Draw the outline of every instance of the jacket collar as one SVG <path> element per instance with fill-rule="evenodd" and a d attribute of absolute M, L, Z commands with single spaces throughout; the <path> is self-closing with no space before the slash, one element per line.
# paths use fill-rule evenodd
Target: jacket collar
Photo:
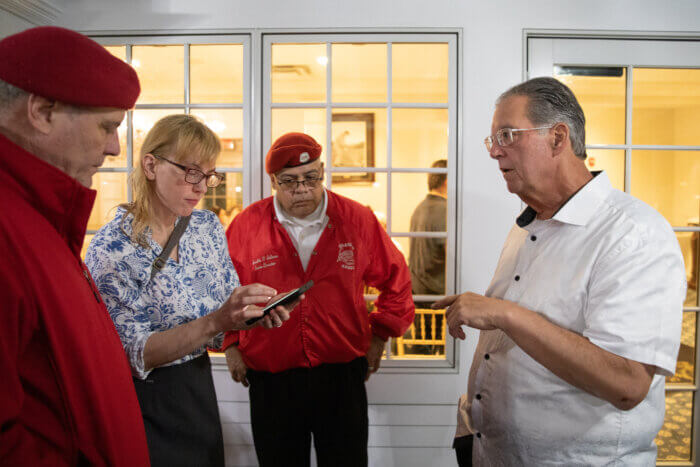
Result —
<path fill-rule="evenodd" d="M 597 171 L 593 173 L 593 178 L 562 205 L 552 218 L 562 223 L 583 226 L 587 224 L 596 213 L 613 188 L 606 173 L 602 171 Z M 524 227 L 530 224 L 536 217 L 536 212 L 529 206 L 517 217 L 516 222 L 519 227 Z"/>
<path fill-rule="evenodd" d="M 48 221 L 65 241 L 74 254 L 79 257 L 86 230 L 87 224 L 96 195 L 96 191 L 83 186 L 76 180 L 55 167 L 40 159 L 9 140 L 0 133 L 0 177 L 5 178 L 3 183 L 28 203 Z"/>

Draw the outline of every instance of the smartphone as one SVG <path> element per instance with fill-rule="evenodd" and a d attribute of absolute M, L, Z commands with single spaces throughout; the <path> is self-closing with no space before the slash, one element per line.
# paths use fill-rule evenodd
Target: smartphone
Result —
<path fill-rule="evenodd" d="M 298 299 L 301 295 L 310 289 L 314 283 L 312 279 L 300 287 L 296 289 L 291 291 L 278 299 L 274 302 L 266 306 L 263 310 L 263 315 L 259 317 L 253 318 L 246 320 L 245 324 L 249 326 L 253 324 L 269 314 L 271 310 L 272 310 L 278 306 L 287 304 L 293 302 Z"/>

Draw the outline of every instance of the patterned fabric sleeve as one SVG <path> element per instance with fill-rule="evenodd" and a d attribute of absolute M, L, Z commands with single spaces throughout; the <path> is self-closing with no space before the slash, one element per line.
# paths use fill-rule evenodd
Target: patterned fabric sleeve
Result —
<path fill-rule="evenodd" d="M 100 236 L 98 232 L 88 248 L 86 256 L 86 263 L 93 277 L 113 321 L 124 348 L 134 376 L 144 380 L 152 370 L 145 371 L 143 356 L 145 345 L 148 339 L 154 332 L 151 328 L 148 309 L 142 301 L 138 285 L 134 279 L 135 275 L 128 261 L 119 261 L 113 249 L 118 248 L 118 241 Z"/>
<path fill-rule="evenodd" d="M 218 260 L 222 267 L 223 273 L 223 281 L 229 296 L 234 290 L 241 285 L 236 271 L 233 264 L 230 256 L 226 236 L 223 227 L 216 216 L 212 213 L 211 215 L 213 224 L 212 233 L 217 252 Z M 220 333 L 209 342 L 208 347 L 216 349 L 221 349 L 223 345 L 225 333 Z"/>

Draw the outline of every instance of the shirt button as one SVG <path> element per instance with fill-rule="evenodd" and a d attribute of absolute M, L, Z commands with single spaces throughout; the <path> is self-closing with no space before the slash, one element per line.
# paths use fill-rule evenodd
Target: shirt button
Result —
<path fill-rule="evenodd" d="M 477 432 L 476 435 L 477 438 L 481 438 L 481 436 L 482 436 L 480 432 Z"/>
<path fill-rule="evenodd" d="M 298 253 L 293 253 L 293 256 L 296 257 L 298 256 Z"/>
<path fill-rule="evenodd" d="M 518 275 L 517 274 L 514 278 L 515 281 L 519 281 L 520 280 L 520 276 Z"/>
<path fill-rule="evenodd" d="M 482 398 L 483 397 L 479 394 L 478 394 L 475 396 L 477 400 L 481 400 Z"/>
<path fill-rule="evenodd" d="M 536 241 L 537 239 L 538 238 L 534 235 L 533 234 L 530 238 L 532 241 Z"/>
<path fill-rule="evenodd" d="M 488 353 L 484 355 L 484 357 L 487 361 L 490 357 L 490 356 Z"/>

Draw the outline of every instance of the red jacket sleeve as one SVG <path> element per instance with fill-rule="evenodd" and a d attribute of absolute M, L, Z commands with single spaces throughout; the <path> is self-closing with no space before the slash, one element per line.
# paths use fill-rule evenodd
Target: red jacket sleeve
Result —
<path fill-rule="evenodd" d="M 397 337 L 403 335 L 413 321 L 415 308 L 412 298 L 412 293 L 410 273 L 402 253 L 397 249 L 384 229 L 379 223 L 373 213 L 368 208 L 363 224 L 364 243 L 370 247 L 369 256 L 369 264 L 364 276 L 365 283 L 378 289 L 380 293 L 376 303 L 376 310 L 370 314 L 370 322 L 373 334 L 385 340 L 391 337 Z"/>
<path fill-rule="evenodd" d="M 0 423 L 0 465 L 30 465 L 34 466 L 53 465 L 66 465 L 68 460 L 64 458 L 65 454 L 57 451 L 41 437 L 28 430 L 22 423 L 21 416 L 26 398 L 20 375 L 20 357 L 29 344 L 37 323 L 37 316 L 31 304 L 24 302 L 19 281 L 15 275 L 1 269 L 0 274 L 0 301 L 2 308 L 0 315 L 0 378 Z"/>

